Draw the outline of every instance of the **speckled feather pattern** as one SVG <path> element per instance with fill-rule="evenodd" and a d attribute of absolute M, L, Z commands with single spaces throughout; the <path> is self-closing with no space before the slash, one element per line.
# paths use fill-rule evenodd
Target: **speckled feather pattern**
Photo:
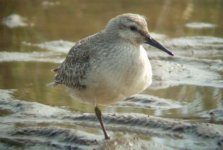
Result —
<path fill-rule="evenodd" d="M 72 47 L 66 57 L 66 58 L 59 67 L 59 68 L 56 69 L 55 84 L 63 84 L 68 87 L 72 88 L 76 88 L 80 90 L 83 89 L 87 88 L 87 84 L 83 82 L 86 78 L 86 72 L 89 70 L 90 66 L 90 57 L 94 48 L 93 47 L 89 48 L 88 43 L 89 41 L 91 44 L 92 39 L 93 39 L 98 35 L 94 35 L 89 37 L 88 37 L 80 41 L 74 46 Z"/>

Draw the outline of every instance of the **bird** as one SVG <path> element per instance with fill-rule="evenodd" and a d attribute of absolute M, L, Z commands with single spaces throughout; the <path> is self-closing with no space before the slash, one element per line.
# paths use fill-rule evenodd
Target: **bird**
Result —
<path fill-rule="evenodd" d="M 116 16 L 108 21 L 107 25 L 101 31 L 80 40 L 71 48 L 63 62 L 54 70 L 55 74 L 53 85 L 63 85 L 68 88 L 74 97 L 78 100 L 89 103 L 94 106 L 94 111 L 106 139 L 110 139 L 105 128 L 102 118 L 102 113 L 98 105 L 107 105 L 126 99 L 126 98 L 141 92 L 151 85 L 152 81 L 152 68 L 145 49 L 144 49 L 143 44 L 148 44 L 161 50 L 172 56 L 174 55 L 171 51 L 166 48 L 160 43 L 151 37 L 147 26 L 147 22 L 145 17 L 141 15 L 132 13 L 127 13 Z"/>

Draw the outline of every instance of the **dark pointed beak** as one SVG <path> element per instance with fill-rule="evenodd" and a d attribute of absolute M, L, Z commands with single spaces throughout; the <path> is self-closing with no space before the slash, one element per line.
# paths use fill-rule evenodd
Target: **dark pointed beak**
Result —
<path fill-rule="evenodd" d="M 164 46 L 154 39 L 148 34 L 146 36 L 146 42 L 144 43 L 150 44 L 150 45 L 159 49 L 167 53 L 172 56 L 174 56 L 174 55 L 171 51 L 164 47 Z"/>

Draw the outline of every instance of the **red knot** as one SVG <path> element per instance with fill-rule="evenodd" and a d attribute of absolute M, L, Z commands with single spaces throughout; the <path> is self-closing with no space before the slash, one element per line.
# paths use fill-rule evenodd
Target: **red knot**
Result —
<path fill-rule="evenodd" d="M 95 113 L 99 121 L 105 137 L 105 139 L 110 139 L 103 124 L 101 111 L 97 105 L 103 104 L 106 105 L 122 100 L 130 96 L 141 92 L 147 88 L 152 82 L 152 74 L 151 65 L 146 52 L 142 44 L 146 43 L 159 49 L 173 56 L 171 52 L 150 36 L 147 26 L 147 22 L 143 16 L 136 14 L 127 13 L 115 17 L 111 19 L 103 30 L 95 34 L 80 40 L 76 45 L 71 48 L 65 59 L 55 71 L 56 73 L 54 85 L 62 84 L 69 88 L 75 98 L 85 102 L 93 103 L 92 104 L 95 108 Z"/>

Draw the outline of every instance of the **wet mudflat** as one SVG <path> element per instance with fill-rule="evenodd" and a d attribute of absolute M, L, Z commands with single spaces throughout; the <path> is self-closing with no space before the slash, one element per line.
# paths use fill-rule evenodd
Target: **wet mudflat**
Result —
<path fill-rule="evenodd" d="M 222 15 L 221 11 L 223 5 L 221 1 L 172 1 L 146 2 L 148 1 L 114 2 L 109 3 L 113 12 L 105 9 L 108 4 L 101 1 L 97 3 L 69 1 L 27 1 L 21 2 L 1 1 L 0 26 L 0 116 L 0 149 L 105 149 L 222 149 L 223 141 L 223 51 L 223 26 L 221 21 Z M 135 12 L 145 15 L 149 20 L 149 27 L 153 37 L 160 41 L 175 53 L 175 57 L 169 57 L 161 52 L 150 47 L 146 47 L 152 64 L 154 73 L 152 86 L 142 93 L 110 106 L 101 106 L 104 113 L 104 118 L 107 129 L 111 137 L 111 141 L 105 141 L 96 119 L 91 105 L 72 100 L 66 89 L 62 87 L 52 88 L 46 85 L 53 80 L 53 74 L 50 70 L 56 67 L 64 58 L 69 49 L 77 40 L 100 30 L 111 17 L 124 12 Z"/>

